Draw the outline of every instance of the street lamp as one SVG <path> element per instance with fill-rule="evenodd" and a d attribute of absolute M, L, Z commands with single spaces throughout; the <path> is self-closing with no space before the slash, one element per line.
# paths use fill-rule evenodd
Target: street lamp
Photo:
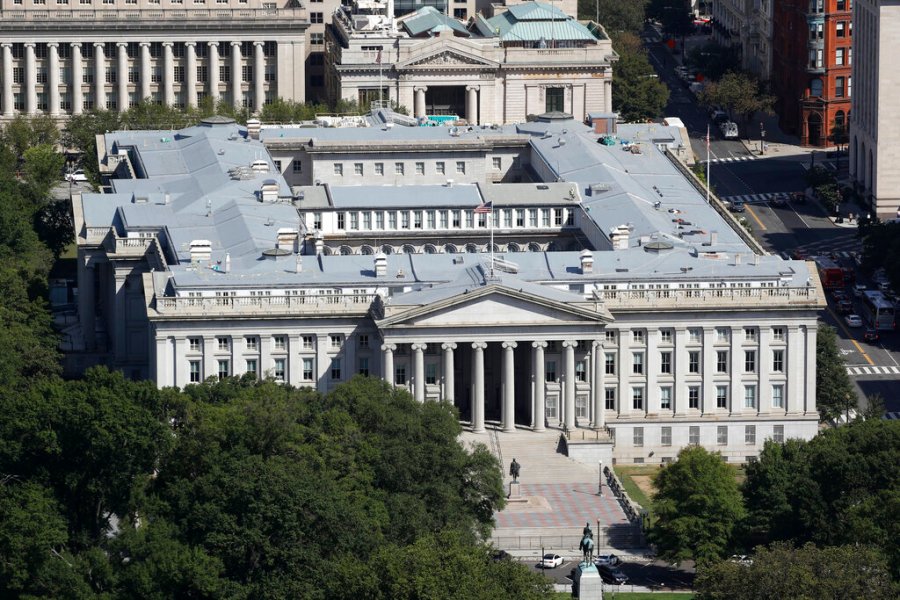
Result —
<path fill-rule="evenodd" d="M 603 485 L 603 465 L 602 460 L 598 462 L 598 496 L 602 497 L 603 495 L 602 489 Z"/>

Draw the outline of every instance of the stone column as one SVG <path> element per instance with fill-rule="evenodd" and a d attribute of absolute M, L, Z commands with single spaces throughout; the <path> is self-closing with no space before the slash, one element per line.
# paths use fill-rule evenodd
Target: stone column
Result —
<path fill-rule="evenodd" d="M 575 390 L 576 386 L 575 363 L 574 351 L 578 342 L 571 340 L 561 342 L 564 349 L 564 375 L 565 379 L 564 384 L 564 422 L 566 426 L 570 431 L 574 429 L 576 424 L 575 417 Z"/>
<path fill-rule="evenodd" d="M 688 373 L 689 363 L 689 356 L 686 344 L 688 333 L 687 329 L 682 327 L 675 330 L 674 335 L 674 356 L 673 354 L 674 366 L 673 370 L 674 376 L 674 389 L 675 417 L 685 417 L 688 406 L 688 387 L 685 382 Z"/>
<path fill-rule="evenodd" d="M 702 373 L 703 389 L 701 397 L 701 412 L 703 416 L 716 412 L 716 384 L 714 378 L 716 371 L 716 366 L 715 329 L 710 327 L 704 327 L 703 332 L 702 367 L 701 368 Z"/>
<path fill-rule="evenodd" d="M 395 382 L 394 361 L 394 352 L 397 348 L 396 344 L 384 344 L 380 347 L 383 353 L 383 371 L 382 375 L 384 379 L 389 385 L 393 387 Z"/>
<path fill-rule="evenodd" d="M 485 401 L 484 390 L 484 350 L 488 345 L 483 342 L 476 342 L 472 344 L 473 351 L 472 355 L 473 359 L 472 372 L 473 377 L 472 410 L 472 425 L 474 433 L 485 433 L 484 421 L 485 409 L 484 405 Z"/>
<path fill-rule="evenodd" d="M 300 335 L 296 333 L 288 334 L 288 353 L 286 383 L 295 386 L 300 385 L 302 378 L 302 366 L 300 352 L 302 348 L 302 343 Z M 232 374 L 236 374 L 234 369 Z M 234 349 L 233 343 L 231 348 Z"/>
<path fill-rule="evenodd" d="M 3 77 L 3 113 L 4 117 L 12 117 L 14 113 L 13 78 L 12 43 L 3 43 L 0 47 L 2 47 Z"/>
<path fill-rule="evenodd" d="M 129 107 L 129 98 L 128 87 L 129 83 L 128 70 L 129 72 L 127 50 L 128 44 L 124 42 L 117 43 L 117 80 L 118 86 L 117 97 L 117 104 L 119 112 L 126 111 Z"/>
<path fill-rule="evenodd" d="M 49 114 L 52 116 L 60 116 L 60 83 L 59 44 L 56 42 L 48 42 L 47 44 L 49 59 L 48 75 L 49 101 Z"/>
<path fill-rule="evenodd" d="M 240 108 L 242 105 L 242 75 L 241 68 L 242 64 L 241 47 L 241 42 L 232 41 L 231 44 L 231 78 L 232 102 L 235 108 Z"/>
<path fill-rule="evenodd" d="M 816 379 L 815 372 L 817 341 L 817 331 L 816 327 L 807 325 L 805 328 L 805 353 L 806 369 L 801 370 L 805 375 L 805 401 L 802 407 L 798 406 L 797 411 L 802 409 L 805 415 L 817 415 L 816 392 Z"/>
<path fill-rule="evenodd" d="M 265 99 L 265 65 L 264 42 L 256 41 L 254 45 L 254 110 L 257 114 L 262 111 Z"/>
<path fill-rule="evenodd" d="M 72 91 L 72 115 L 78 115 L 83 113 L 83 63 L 80 43 L 71 43 L 72 81 L 70 87 Z"/>
<path fill-rule="evenodd" d="M 455 399 L 455 394 L 454 351 L 457 347 L 455 343 L 450 342 L 442 344 L 443 356 L 443 369 L 444 389 L 443 398 L 452 404 Z"/>
<path fill-rule="evenodd" d="M 202 339 L 202 349 L 203 353 L 202 357 L 201 378 L 201 383 L 210 377 L 218 374 L 217 364 L 215 356 L 216 346 L 216 339 L 212 336 L 204 335 Z"/>
<path fill-rule="evenodd" d="M 104 50 L 105 44 L 100 42 L 94 43 L 95 73 L 95 101 L 94 105 L 96 110 L 106 110 L 106 59 Z"/>
<path fill-rule="evenodd" d="M 466 120 L 471 125 L 477 124 L 478 120 L 478 86 L 466 86 Z"/>
<path fill-rule="evenodd" d="M 414 116 L 417 118 L 425 116 L 426 106 L 425 94 L 427 89 L 426 87 L 418 87 L 414 89 L 415 97 Z"/>
<path fill-rule="evenodd" d="M 95 335 L 96 328 L 95 321 L 95 268 L 89 257 L 85 256 L 78 264 L 78 282 L 79 286 L 78 305 L 79 319 L 86 352 L 94 350 L 96 342 Z"/>
<path fill-rule="evenodd" d="M 772 413 L 770 375 L 773 361 L 772 350 L 770 344 L 771 328 L 763 326 L 758 329 L 759 344 L 757 352 L 757 367 L 759 375 L 758 398 L 758 411 L 762 414 L 767 414 Z"/>
<path fill-rule="evenodd" d="M 604 112 L 608 114 L 612 112 L 612 85 L 611 74 L 608 79 L 604 80 Z"/>
<path fill-rule="evenodd" d="M 185 42 L 186 54 L 185 82 L 186 90 L 186 106 L 193 108 L 197 106 L 197 67 L 196 42 Z"/>
<path fill-rule="evenodd" d="M 164 91 L 163 98 L 165 106 L 171 106 L 175 104 L 174 85 L 174 67 L 173 42 L 163 42 L 164 58 L 162 73 Z"/>
<path fill-rule="evenodd" d="M 647 342 L 645 359 L 646 387 L 644 403 L 644 411 L 645 415 L 652 412 L 656 413 L 660 413 L 661 411 L 659 394 L 655 393 L 659 391 L 658 381 L 659 365 L 661 361 L 658 349 L 658 338 L 659 334 L 658 329 L 648 328 L 646 335 Z M 671 407 L 667 412 L 671 411 Z"/>
<path fill-rule="evenodd" d="M 37 92 L 36 87 L 37 83 L 35 43 L 24 43 L 26 56 L 25 69 L 26 102 L 26 113 L 33 116 L 37 111 Z"/>
<path fill-rule="evenodd" d="M 169 373 L 170 361 L 168 358 L 168 351 L 169 343 L 167 337 L 157 337 L 154 344 L 155 348 L 152 364 L 155 375 L 155 379 L 159 386 L 166 386 L 175 385 L 174 378 L 174 373 Z"/>
<path fill-rule="evenodd" d="M 533 378 L 534 394 L 532 416 L 532 431 L 541 432 L 545 430 L 545 415 L 546 411 L 545 402 L 545 391 L 546 385 L 545 362 L 544 351 L 548 344 L 542 341 L 537 341 L 532 343 L 533 353 Z"/>
<path fill-rule="evenodd" d="M 741 346 L 740 334 L 742 333 L 742 328 L 728 327 L 729 335 L 729 352 L 730 364 L 729 368 L 730 386 L 730 399 L 729 414 L 739 413 L 747 410 L 744 406 L 744 397 L 742 381 L 742 375 L 744 371 L 744 352 Z"/>
<path fill-rule="evenodd" d="M 151 97 L 151 84 L 152 78 L 151 67 L 150 44 L 147 42 L 140 42 L 140 92 L 141 96 L 139 101 L 143 101 Z"/>
<path fill-rule="evenodd" d="M 214 105 L 218 103 L 220 95 L 219 88 L 220 81 L 219 76 L 219 58 L 218 42 L 208 42 L 208 46 L 209 90 L 209 94 L 212 99 Z"/>
<path fill-rule="evenodd" d="M 188 382 L 186 354 L 186 338 L 182 336 L 175 337 L 174 348 L 174 385 L 182 389 Z"/>
<path fill-rule="evenodd" d="M 592 345 L 593 366 L 593 370 L 591 378 L 591 385 L 593 405 L 593 429 L 598 430 L 605 428 L 605 396 L 603 376 L 604 376 L 604 353 L 601 341 L 594 341 Z"/>
<path fill-rule="evenodd" d="M 501 372 L 503 396 L 502 416 L 503 432 L 511 432 L 515 431 L 515 390 L 514 351 L 517 346 L 517 342 L 502 342 L 503 353 L 502 374 Z"/>
<path fill-rule="evenodd" d="M 414 393 L 415 399 L 419 402 L 424 402 L 425 396 L 424 351 L 427 345 L 423 343 L 415 343 L 410 346 L 414 353 L 414 373 L 413 377 Z"/>

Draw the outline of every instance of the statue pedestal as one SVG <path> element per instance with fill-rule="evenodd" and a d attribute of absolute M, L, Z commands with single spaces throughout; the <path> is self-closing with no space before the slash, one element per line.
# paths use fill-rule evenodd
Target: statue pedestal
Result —
<path fill-rule="evenodd" d="M 581 562 L 576 568 L 573 583 L 573 596 L 577 597 L 581 600 L 602 600 L 602 580 L 596 567 L 593 564 Z"/>
<path fill-rule="evenodd" d="M 509 485 L 508 502 L 527 502 L 527 498 L 521 495 L 520 484 L 519 482 L 510 482 Z"/>

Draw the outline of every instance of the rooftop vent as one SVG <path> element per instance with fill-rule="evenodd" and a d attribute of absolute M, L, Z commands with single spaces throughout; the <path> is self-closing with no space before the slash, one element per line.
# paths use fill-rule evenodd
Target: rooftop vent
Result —
<path fill-rule="evenodd" d="M 589 274 L 593 272 L 593 255 L 590 250 L 584 249 L 580 254 L 580 261 L 582 274 Z"/>
<path fill-rule="evenodd" d="M 191 263 L 195 264 L 203 262 L 208 262 L 211 258 L 211 249 L 212 243 L 208 240 L 194 240 L 190 242 L 189 248 Z"/>
<path fill-rule="evenodd" d="M 383 252 L 379 252 L 379 253 L 375 255 L 374 262 L 375 273 L 376 277 L 382 277 L 386 276 L 387 266 L 387 257 Z"/>
<path fill-rule="evenodd" d="M 611 188 L 610 184 L 606 183 L 594 183 L 596 184 L 591 184 L 590 189 L 589 187 L 592 196 L 601 194 L 610 190 Z"/>
<path fill-rule="evenodd" d="M 279 228 L 277 231 L 277 241 L 278 247 L 292 250 L 294 252 L 299 252 L 299 247 L 298 243 L 299 239 L 299 235 L 297 229 L 291 228 Z"/>
<path fill-rule="evenodd" d="M 248 119 L 247 124 L 247 129 L 248 137 L 254 139 L 259 139 L 261 128 L 261 122 L 257 119 Z M 233 139 L 230 136 L 229 139 Z"/>
<path fill-rule="evenodd" d="M 277 181 L 273 179 L 267 179 L 263 181 L 260 190 L 260 202 L 277 202 L 278 198 L 279 187 Z"/>
<path fill-rule="evenodd" d="M 269 172 L 269 166 L 268 162 L 262 159 L 258 159 L 251 162 L 250 169 L 255 173 L 265 174 Z"/>
<path fill-rule="evenodd" d="M 611 230 L 609 238 L 615 250 L 619 250 L 628 249 L 629 245 L 629 240 L 631 229 L 628 225 L 620 225 Z"/>

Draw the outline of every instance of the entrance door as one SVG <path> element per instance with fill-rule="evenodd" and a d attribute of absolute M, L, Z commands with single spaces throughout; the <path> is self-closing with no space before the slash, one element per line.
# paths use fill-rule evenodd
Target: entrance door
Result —
<path fill-rule="evenodd" d="M 461 116 L 465 115 L 465 86 L 430 86 L 426 92 L 426 115 L 452 115 Z"/>

